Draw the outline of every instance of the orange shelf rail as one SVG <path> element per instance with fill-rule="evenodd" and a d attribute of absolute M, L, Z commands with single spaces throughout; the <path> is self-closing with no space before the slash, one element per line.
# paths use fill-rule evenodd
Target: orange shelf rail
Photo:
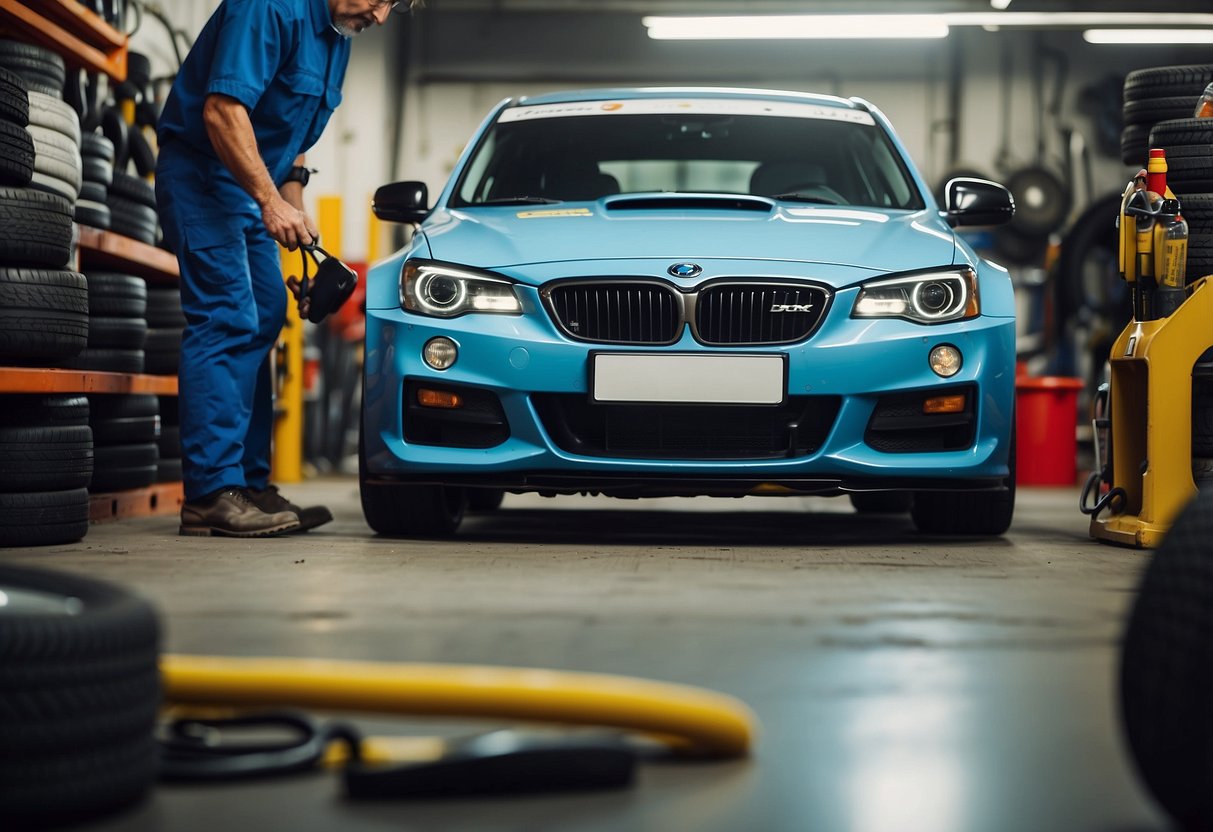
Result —
<path fill-rule="evenodd" d="M 184 501 L 182 482 L 171 482 L 153 485 L 148 487 L 108 493 L 90 494 L 90 523 L 100 523 L 138 517 L 178 514 Z"/>
<path fill-rule="evenodd" d="M 107 23 L 103 18 L 72 0 L 0 0 L 0 26 L 14 31 L 27 41 L 39 44 L 62 55 L 69 65 L 91 71 L 104 73 L 116 81 L 125 80 L 127 72 L 127 37 Z"/>
<path fill-rule="evenodd" d="M 179 268 L 177 258 L 170 252 L 124 236 L 86 226 L 78 226 L 81 267 L 106 268 L 140 276 L 154 282 L 172 282 L 179 278 Z"/>
<path fill-rule="evenodd" d="M 9 393 L 102 393 L 176 395 L 178 391 L 178 380 L 176 376 L 166 376 L 52 368 L 0 367 L 0 390 Z"/>

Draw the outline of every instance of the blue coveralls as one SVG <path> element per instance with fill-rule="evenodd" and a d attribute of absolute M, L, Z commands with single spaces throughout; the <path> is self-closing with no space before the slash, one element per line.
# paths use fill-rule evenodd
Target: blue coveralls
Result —
<path fill-rule="evenodd" d="M 179 406 L 185 498 L 190 502 L 229 485 L 263 489 L 268 482 L 273 418 L 270 349 L 284 324 L 287 300 L 278 248 L 263 225 L 259 207 L 217 158 L 201 118 L 206 95 L 220 93 L 240 101 L 249 112 L 260 153 L 275 184 L 282 185 L 296 157 L 314 145 L 339 102 L 351 45 L 334 30 L 327 0 L 224 0 L 202 31 L 177 76 L 160 118 L 156 190 L 162 228 L 180 264 L 182 306 L 186 319 L 179 370 Z"/>

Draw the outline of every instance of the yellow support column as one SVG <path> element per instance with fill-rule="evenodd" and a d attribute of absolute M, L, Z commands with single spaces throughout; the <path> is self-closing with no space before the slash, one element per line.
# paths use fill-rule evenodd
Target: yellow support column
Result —
<path fill-rule="evenodd" d="M 272 447 L 271 480 L 280 483 L 296 483 L 302 481 L 303 393 L 303 324 L 295 303 L 288 301 L 286 323 L 280 335 L 277 347 L 275 390 L 275 421 Z M 280 248 L 284 278 L 292 274 L 301 276 L 301 253 Z"/>
<path fill-rule="evenodd" d="M 272 461 L 272 480 L 281 483 L 300 482 L 303 478 L 303 405 L 304 393 L 303 324 L 294 303 L 288 303 L 287 321 L 279 340 L 277 399 Z M 340 257 L 342 245 L 341 198 L 337 196 L 318 197 L 316 219 L 322 246 L 331 256 Z M 301 276 L 301 253 L 282 250 L 284 275 Z"/>
<path fill-rule="evenodd" d="M 317 201 L 317 227 L 320 233 L 320 245 L 332 256 L 340 259 L 342 255 L 342 201 L 341 196 L 320 196 Z"/>

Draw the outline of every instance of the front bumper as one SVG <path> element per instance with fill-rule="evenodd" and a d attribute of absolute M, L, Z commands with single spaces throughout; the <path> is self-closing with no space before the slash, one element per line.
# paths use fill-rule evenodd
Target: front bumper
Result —
<path fill-rule="evenodd" d="M 986 318 L 929 327 L 896 320 L 854 320 L 839 312 L 851 307 L 854 291 L 839 291 L 832 313 L 808 341 L 785 346 L 739 348 L 731 352 L 786 355 L 788 400 L 833 401 L 836 412 L 816 437 L 788 453 L 690 450 L 638 457 L 592 448 L 580 453 L 552 425 L 549 402 L 557 399 L 582 401 L 589 396 L 589 355 L 596 350 L 654 352 L 653 347 L 616 347 L 572 341 L 557 331 L 542 309 L 536 290 L 522 286 L 524 315 L 469 315 L 445 321 L 407 314 L 399 309 L 368 309 L 365 365 L 364 470 L 367 480 L 477 485 L 556 493 L 592 491 L 630 496 L 677 494 L 832 493 L 853 490 L 1002 488 L 1007 477 L 1014 402 L 1014 319 Z M 507 428 L 504 439 L 487 447 L 457 447 L 406 441 L 405 383 L 486 391 L 498 400 Z M 966 390 L 972 422 L 963 447 L 900 450 L 878 449 L 869 430 L 878 404 L 909 394 L 936 394 Z M 459 360 L 447 371 L 433 371 L 420 359 L 424 343 L 438 334 L 453 339 L 459 347 Z M 960 374 L 943 381 L 930 370 L 926 358 L 932 347 L 947 343 L 959 348 L 965 359 Z M 721 354 L 722 348 L 705 348 L 686 334 L 663 352 Z"/>

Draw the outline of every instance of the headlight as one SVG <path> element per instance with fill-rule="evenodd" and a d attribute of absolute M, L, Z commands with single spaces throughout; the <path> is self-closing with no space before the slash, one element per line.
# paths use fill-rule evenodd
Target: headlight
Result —
<path fill-rule="evenodd" d="M 980 314 L 976 275 L 972 269 L 962 268 L 961 270 L 930 272 L 879 280 L 863 284 L 852 311 L 852 318 L 901 318 L 920 323 L 928 324 L 972 318 Z"/>
<path fill-rule="evenodd" d="M 400 291 L 402 307 L 416 313 L 440 317 L 453 317 L 467 313 L 521 314 L 522 308 L 512 284 L 504 279 L 473 271 L 427 261 L 408 261 L 402 270 Z"/>

